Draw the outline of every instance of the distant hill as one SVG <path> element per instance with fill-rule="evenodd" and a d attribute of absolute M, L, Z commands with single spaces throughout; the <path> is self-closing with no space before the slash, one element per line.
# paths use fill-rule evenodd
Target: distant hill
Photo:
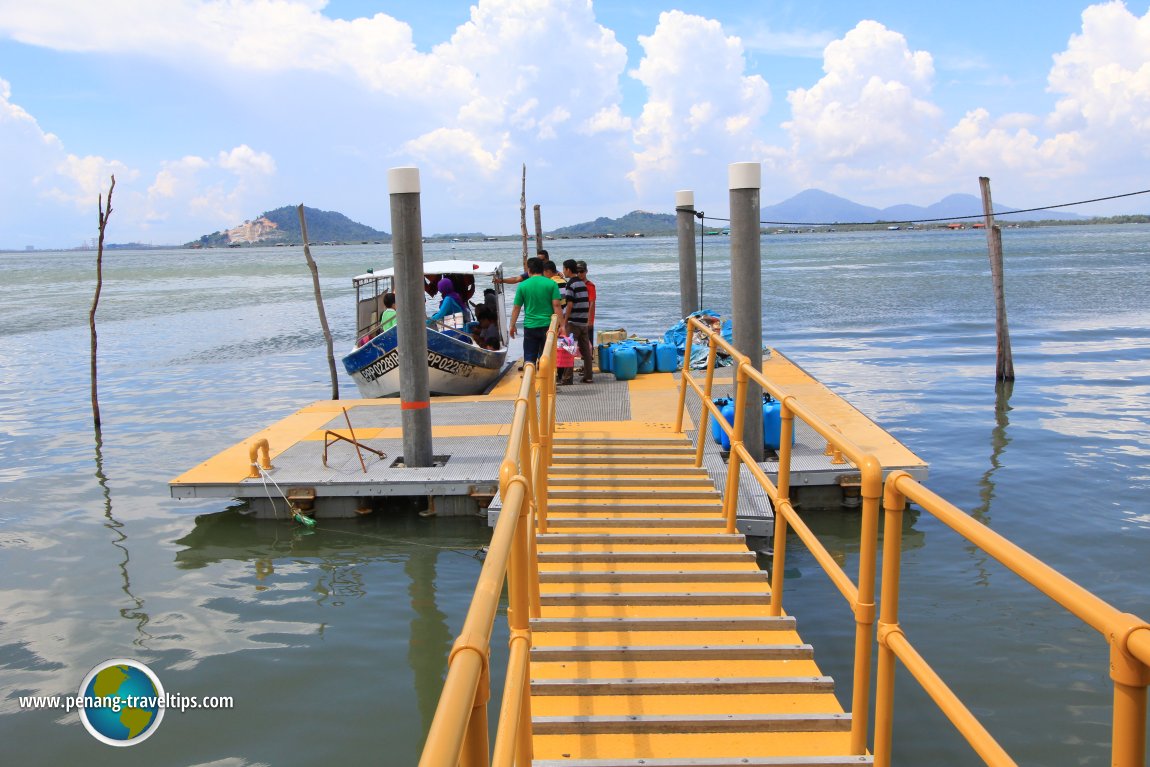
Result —
<path fill-rule="evenodd" d="M 672 214 L 664 214 L 641 211 L 633 211 L 617 219 L 601 217 L 593 221 L 560 228 L 547 233 L 559 237 L 590 237 L 610 235 L 615 236 L 651 236 L 674 235 L 676 231 L 676 216 Z"/>
<path fill-rule="evenodd" d="M 952 194 L 929 206 L 902 204 L 881 209 L 862 205 L 841 197 L 816 189 L 808 189 L 782 202 L 761 209 L 761 221 L 802 224 L 908 222 L 978 215 L 983 211 L 980 197 L 968 194 Z M 1008 218 L 1012 221 L 1060 220 L 1080 220 L 1085 217 L 1073 213 L 1058 211 L 1040 211 Z M 995 213 L 1008 213 L 1018 209 L 994 203 Z"/>
<path fill-rule="evenodd" d="M 258 217 L 225 231 L 218 231 L 185 244 L 185 247 L 237 247 L 248 245 L 302 244 L 302 236 L 296 206 L 285 206 L 265 213 Z M 351 220 L 341 213 L 309 208 L 304 206 L 309 242 L 356 242 L 371 241 L 388 242 L 391 238 L 389 234 Z"/>

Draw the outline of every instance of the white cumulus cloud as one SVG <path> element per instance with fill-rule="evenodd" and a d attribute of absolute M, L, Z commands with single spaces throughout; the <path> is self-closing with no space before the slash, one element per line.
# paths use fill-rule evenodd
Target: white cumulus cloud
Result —
<path fill-rule="evenodd" d="M 755 133 L 769 107 L 771 95 L 768 83 L 760 75 L 747 74 L 742 40 L 726 34 L 718 21 L 676 11 L 662 13 L 652 35 L 639 37 L 645 55 L 631 75 L 647 88 L 647 101 L 634 127 L 634 167 L 630 176 L 641 197 L 676 188 L 703 188 L 711 178 L 723 179 L 723 170 L 728 163 L 758 159 L 764 152 Z"/>
<path fill-rule="evenodd" d="M 934 77 L 933 59 L 927 51 L 911 51 L 904 36 L 873 20 L 862 20 L 842 38 L 829 43 L 824 52 L 824 75 L 813 87 L 796 89 L 788 94 L 793 119 L 784 124 L 790 135 L 796 172 L 811 185 L 835 188 L 847 182 L 880 185 L 907 182 L 911 164 L 906 161 L 926 153 L 941 128 L 942 111 L 929 99 Z"/>
<path fill-rule="evenodd" d="M 1150 146 L 1150 11 L 1138 18 L 1121 1 L 1088 6 L 1082 13 L 1082 30 L 1070 37 L 1066 49 L 1056 55 L 1048 77 L 1048 90 L 1059 98 L 1051 114 L 1044 116 L 1005 115 L 996 119 L 984 109 L 972 109 L 950 130 L 927 161 L 940 178 L 952 179 L 959 172 L 968 178 L 984 174 L 1000 180 L 1007 194 L 1028 199 L 1036 204 L 1072 201 L 1048 188 L 1050 183 L 1073 181 L 1079 199 L 1145 189 Z"/>

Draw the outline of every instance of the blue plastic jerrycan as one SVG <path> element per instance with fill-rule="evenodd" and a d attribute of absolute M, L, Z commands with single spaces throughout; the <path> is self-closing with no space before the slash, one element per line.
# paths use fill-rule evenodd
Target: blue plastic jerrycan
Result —
<path fill-rule="evenodd" d="M 635 348 L 631 347 L 618 348 L 613 352 L 611 366 L 616 380 L 630 380 L 636 377 L 638 370 L 638 361 Z"/>

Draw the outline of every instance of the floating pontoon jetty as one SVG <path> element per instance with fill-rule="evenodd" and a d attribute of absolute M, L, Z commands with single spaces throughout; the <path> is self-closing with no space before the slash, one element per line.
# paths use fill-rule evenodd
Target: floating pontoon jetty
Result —
<path fill-rule="evenodd" d="M 428 512 L 442 515 L 481 514 L 488 509 L 491 523 L 497 518 L 499 470 L 521 376 L 512 370 L 487 396 L 435 397 L 430 405 L 435 466 L 409 469 L 403 465 L 399 399 L 320 401 L 307 406 L 173 479 L 170 485 L 173 498 L 233 498 L 247 501 L 255 516 L 287 519 L 289 500 L 316 517 L 348 517 L 418 504 L 426 497 Z M 673 436 L 680 373 L 652 373 L 624 382 L 599 372 L 594 383 L 561 388 L 556 399 L 556 435 L 597 435 L 647 440 Z M 776 350 L 764 358 L 764 375 L 808 402 L 816 402 L 832 424 L 891 469 L 903 469 L 919 480 L 925 479 L 928 465 L 884 430 Z M 801 423 L 796 423 L 790 484 L 798 508 L 848 507 L 857 501 L 858 470 L 826 450 L 827 442 Z M 636 498 L 680 475 L 674 451 L 660 451 L 667 465 L 637 473 L 633 467 L 661 458 L 639 443 L 629 455 L 597 456 L 572 446 L 556 452 L 555 480 L 561 478 L 564 464 L 578 463 L 585 468 L 571 499 L 594 497 L 596 484 L 630 485 Z M 771 535 L 771 508 L 759 487 L 744 472 L 740 490 L 740 530 L 750 535 Z M 702 460 L 710 485 L 697 491 L 711 493 L 725 485 L 726 463 L 718 445 L 708 437 Z M 732 392 L 732 383 L 719 372 L 712 392 L 718 397 Z M 760 465 L 770 477 L 777 477 L 778 458 L 770 454 Z M 262 468 L 265 440 L 271 468 Z M 683 428 L 693 437 L 695 425 L 689 419 Z M 701 412 L 696 397 L 687 413 Z"/>

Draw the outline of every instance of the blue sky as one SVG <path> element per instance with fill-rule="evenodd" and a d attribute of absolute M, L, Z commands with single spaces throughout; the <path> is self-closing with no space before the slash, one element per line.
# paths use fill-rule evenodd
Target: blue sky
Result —
<path fill-rule="evenodd" d="M 959 7 L 906 2 L 670 2 L 666 0 L 481 0 L 475 3 L 350 0 L 0 0 L 0 248 L 73 247 L 95 236 L 96 198 L 114 172 L 117 183 L 109 240 L 174 244 L 241 223 L 266 210 L 301 202 L 389 229 L 386 170 L 404 164 L 420 168 L 424 232 L 516 232 L 521 165 L 527 163 L 528 204 L 541 204 L 546 229 L 639 209 L 671 212 L 676 189 L 694 189 L 697 207 L 720 216 L 727 208 L 726 169 L 730 162 L 762 162 L 764 205 L 813 187 L 879 207 L 906 202 L 926 205 L 954 192 L 978 193 L 977 176 L 991 176 L 996 202 L 1025 208 L 1150 188 L 1150 13 L 1147 2 L 968 2 Z M 1080 208 L 1081 213 L 1149 212 L 1146 196 Z"/>

